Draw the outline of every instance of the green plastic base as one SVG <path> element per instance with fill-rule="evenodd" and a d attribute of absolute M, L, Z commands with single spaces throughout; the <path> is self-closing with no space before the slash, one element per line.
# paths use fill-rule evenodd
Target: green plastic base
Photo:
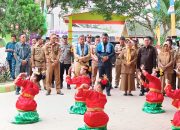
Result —
<path fill-rule="evenodd" d="M 162 104 L 163 103 L 151 103 L 145 102 L 144 106 L 142 110 L 147 113 L 153 114 L 164 113 L 165 112 L 162 108 L 161 110 Z"/>
<path fill-rule="evenodd" d="M 178 127 L 172 126 L 172 128 L 171 126 L 172 130 L 180 130 L 180 127 Z"/>
<path fill-rule="evenodd" d="M 84 115 L 84 114 L 86 111 L 87 110 L 86 105 L 84 102 L 75 102 L 75 104 L 74 105 L 70 107 L 69 113 L 72 114 L 77 114 Z"/>
<path fill-rule="evenodd" d="M 12 123 L 17 124 L 29 124 L 34 123 L 39 121 L 39 113 L 38 115 L 37 111 L 30 111 L 26 112 L 18 111 L 18 114 L 17 114 L 12 122 Z"/>
<path fill-rule="evenodd" d="M 84 125 L 84 126 L 77 129 L 78 130 L 107 130 L 107 126 L 96 128 L 89 128 L 88 126 Z"/>

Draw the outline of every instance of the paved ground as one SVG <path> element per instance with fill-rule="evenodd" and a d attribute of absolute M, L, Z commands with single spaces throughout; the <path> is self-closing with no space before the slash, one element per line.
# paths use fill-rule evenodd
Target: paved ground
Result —
<path fill-rule="evenodd" d="M 1 98 L 0 105 L 0 130 L 33 130 L 31 129 L 38 130 L 75 130 L 83 124 L 83 116 L 78 115 L 74 115 L 68 114 L 68 109 L 73 103 L 73 97 L 75 90 L 68 90 L 64 88 L 63 91 L 65 94 L 64 96 L 60 96 L 55 94 L 55 90 L 54 89 L 51 96 L 45 96 L 45 91 L 42 90 L 39 95 L 35 98 L 38 104 L 38 108 L 37 109 L 39 114 L 42 121 L 38 123 L 27 125 L 16 125 L 9 123 L 16 113 L 15 104 L 18 97 L 13 92 L 7 93 L 0 93 L 0 100 Z M 145 100 L 145 97 L 138 97 L 138 91 L 134 92 L 135 96 L 131 97 L 124 97 L 122 92 L 117 89 L 112 89 L 112 96 L 108 98 L 108 102 L 105 109 L 110 118 L 108 125 L 108 130 L 170 130 L 170 125 L 171 127 L 170 121 L 173 115 L 176 110 L 171 106 L 171 100 L 166 97 L 162 107 L 166 110 L 166 113 L 162 114 L 155 115 L 147 114 L 141 111 L 141 109 Z"/>
<path fill-rule="evenodd" d="M 42 121 L 34 124 L 26 125 L 15 125 L 10 123 L 16 113 L 15 103 L 18 97 L 13 92 L 7 93 L 0 93 L 0 130 L 58 130 L 76 130 L 79 126 L 83 125 L 83 116 L 77 115 L 72 115 L 68 113 L 68 109 L 74 102 L 73 98 L 75 91 L 74 89 L 68 91 L 65 87 L 62 91 L 66 94 L 64 96 L 60 96 L 55 94 L 55 90 L 54 89 L 51 96 L 45 96 L 45 91 L 42 90 L 39 95 L 35 98 L 38 104 L 38 108 L 37 109 L 39 114 Z M 122 96 L 124 92 L 121 92 L 117 89 L 112 89 L 112 96 L 108 98 L 108 102 L 105 108 L 105 110 L 109 116 L 110 120 L 108 124 L 108 130 L 171 130 L 170 125 L 171 127 L 170 121 L 173 117 L 176 110 L 171 105 L 171 99 L 165 97 L 165 100 L 162 107 L 166 110 L 166 113 L 162 114 L 155 115 L 147 114 L 141 111 L 143 105 L 146 97 L 139 97 L 138 94 L 139 94 L 138 90 L 132 93 L 135 95 L 133 97 L 129 97 Z M 1 55 L 0 62 L 5 62 L 5 55 Z M 4 52 L 4 50 L 0 48 L 0 52 Z"/>

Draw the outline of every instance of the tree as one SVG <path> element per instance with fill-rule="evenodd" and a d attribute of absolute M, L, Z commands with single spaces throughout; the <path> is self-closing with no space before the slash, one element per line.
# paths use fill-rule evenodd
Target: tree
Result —
<path fill-rule="evenodd" d="M 5 11 L 3 15 L 2 23 L 2 27 L 0 31 L 1 31 L 3 35 L 10 33 L 14 33 L 18 35 L 20 33 L 38 33 L 42 35 L 46 33 L 47 29 L 47 28 L 44 27 L 44 23 L 46 22 L 45 17 L 44 17 L 40 7 L 37 3 L 36 5 L 33 0 L 6 0 L 6 3 L 4 0 L 4 6 L 3 6 Z M 2 0 L 0 2 L 1 2 L 0 5 L 2 2 Z"/>
<path fill-rule="evenodd" d="M 168 15 L 169 4 L 169 0 L 159 0 L 159 9 L 157 6 L 157 0 L 155 6 L 152 4 L 155 4 L 151 1 L 153 0 L 149 0 L 148 4 L 149 6 L 149 8 L 147 8 L 143 9 L 141 13 L 140 12 L 139 17 L 137 16 L 132 19 L 133 20 L 136 22 L 137 22 L 146 27 L 152 32 L 153 36 L 155 36 L 155 32 L 154 31 L 157 26 L 160 25 L 162 34 L 162 37 L 166 37 L 168 32 L 170 31 L 171 27 L 171 18 L 169 13 Z M 180 4 L 179 2 L 175 2 L 176 18 L 176 28 L 180 28 L 179 23 L 178 23 L 180 20 Z M 140 22 L 139 18 L 140 16 L 141 20 Z"/>
<path fill-rule="evenodd" d="M 161 7 L 159 11 L 156 7 L 158 0 L 51 0 L 51 6 L 53 7 L 57 5 L 60 5 L 63 10 L 67 11 L 69 7 L 70 7 L 74 9 L 78 9 L 89 8 L 90 4 L 88 3 L 92 3 L 93 7 L 91 7 L 91 11 L 96 12 L 102 15 L 103 15 L 105 20 L 110 20 L 111 18 L 111 14 L 114 13 L 121 15 L 124 15 L 130 17 L 126 20 L 132 24 L 132 28 L 135 22 L 145 27 L 151 32 L 154 37 L 155 35 L 155 27 L 160 24 L 163 28 L 163 35 L 165 36 L 170 29 L 170 15 L 166 12 L 168 12 L 169 4 L 169 0 L 160 0 L 160 5 Z M 177 1 L 179 0 L 176 0 L 175 3 L 176 16 L 177 28 L 179 28 L 180 20 L 180 2 Z"/>

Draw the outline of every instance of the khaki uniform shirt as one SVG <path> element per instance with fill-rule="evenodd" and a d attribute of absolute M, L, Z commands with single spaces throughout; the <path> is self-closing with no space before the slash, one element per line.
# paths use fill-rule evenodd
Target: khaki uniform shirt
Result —
<path fill-rule="evenodd" d="M 130 49 L 130 53 L 131 57 L 130 64 L 129 66 L 125 65 L 127 64 L 127 49 L 123 49 L 122 53 L 120 55 L 121 61 L 122 59 L 121 69 L 121 73 L 124 74 L 134 74 L 136 70 L 136 64 L 137 58 L 137 54 L 136 50 L 132 49 Z"/>
<path fill-rule="evenodd" d="M 60 51 L 59 47 L 60 45 L 56 43 L 50 44 L 52 43 L 47 43 L 45 46 L 45 50 L 46 62 L 49 63 L 54 63 L 54 59 L 55 60 L 59 61 L 60 57 Z"/>
<path fill-rule="evenodd" d="M 175 65 L 177 69 L 179 65 L 180 67 L 180 49 L 178 48 L 175 54 Z"/>
<path fill-rule="evenodd" d="M 31 53 L 32 51 L 31 55 L 32 61 L 32 66 L 39 67 L 45 67 L 45 53 L 43 47 L 43 45 L 39 45 L 38 42 L 36 45 L 31 48 Z"/>
<path fill-rule="evenodd" d="M 121 46 L 120 44 L 116 44 L 115 46 L 116 60 L 115 65 L 121 65 L 122 61 L 121 62 L 120 56 L 122 52 L 125 47 L 126 46 Z"/>
<path fill-rule="evenodd" d="M 173 63 L 174 55 L 170 52 L 164 52 L 162 49 L 158 56 L 158 62 L 159 66 L 158 64 L 159 68 L 161 64 L 162 65 L 168 67 L 164 70 L 163 70 L 165 74 L 166 73 L 173 73 Z M 160 68 L 162 69 L 164 68 Z"/>
<path fill-rule="evenodd" d="M 91 48 L 91 58 L 93 63 L 97 65 L 98 63 L 98 59 L 96 55 L 96 50 L 95 52 L 96 48 L 96 45 L 92 45 L 90 46 Z"/>

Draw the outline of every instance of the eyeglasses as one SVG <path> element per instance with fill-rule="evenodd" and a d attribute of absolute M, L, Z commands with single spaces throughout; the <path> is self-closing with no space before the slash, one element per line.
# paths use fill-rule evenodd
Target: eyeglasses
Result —
<path fill-rule="evenodd" d="M 91 38 L 93 37 L 89 37 L 87 38 Z"/>

